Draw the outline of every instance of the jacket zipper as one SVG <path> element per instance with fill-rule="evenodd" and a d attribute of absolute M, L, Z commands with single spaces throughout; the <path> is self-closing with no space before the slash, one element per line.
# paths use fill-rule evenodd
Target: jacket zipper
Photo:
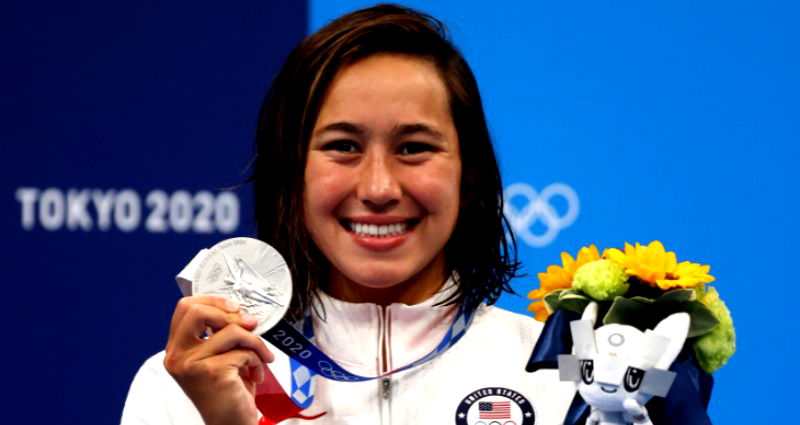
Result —
<path fill-rule="evenodd" d="M 379 310 L 380 326 L 380 346 L 379 361 L 380 375 L 391 371 L 391 316 L 387 307 L 383 306 L 378 306 Z M 391 375 L 380 379 L 379 395 L 380 405 L 381 424 L 391 425 L 391 398 L 392 388 Z"/>
<path fill-rule="evenodd" d="M 386 377 L 382 379 L 382 390 L 383 394 L 382 394 L 384 399 L 389 399 L 391 394 L 391 381 L 389 377 Z"/>

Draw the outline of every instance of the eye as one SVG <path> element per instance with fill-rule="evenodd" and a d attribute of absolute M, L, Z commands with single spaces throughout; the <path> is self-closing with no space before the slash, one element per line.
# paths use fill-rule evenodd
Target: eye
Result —
<path fill-rule="evenodd" d="M 584 383 L 588 385 L 592 383 L 594 379 L 593 370 L 593 360 L 581 360 L 581 376 Z"/>
<path fill-rule="evenodd" d="M 353 153 L 358 152 L 358 147 L 357 143 L 351 140 L 343 139 L 341 140 L 335 140 L 327 143 L 323 145 L 322 149 L 328 151 L 332 151 L 346 153 Z"/>
<path fill-rule="evenodd" d="M 406 142 L 401 145 L 398 150 L 398 153 L 402 155 L 416 155 L 425 152 L 430 152 L 435 150 L 435 147 L 427 143 L 421 142 Z"/>
<path fill-rule="evenodd" d="M 645 371 L 643 370 L 631 367 L 628 367 L 624 379 L 624 387 L 626 391 L 631 392 L 637 391 L 642 382 Z"/>

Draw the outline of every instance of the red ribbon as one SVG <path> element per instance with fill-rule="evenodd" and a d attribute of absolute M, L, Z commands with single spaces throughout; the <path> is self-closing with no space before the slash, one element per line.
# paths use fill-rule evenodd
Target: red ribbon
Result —
<path fill-rule="evenodd" d="M 300 413 L 303 409 L 295 404 L 295 403 L 286 393 L 268 367 L 264 366 L 265 379 L 257 386 L 255 400 L 257 408 L 263 415 L 259 422 L 259 425 L 274 425 L 291 418 L 297 418 L 307 420 L 311 420 L 323 416 L 326 412 L 312 416 L 305 416 Z"/>

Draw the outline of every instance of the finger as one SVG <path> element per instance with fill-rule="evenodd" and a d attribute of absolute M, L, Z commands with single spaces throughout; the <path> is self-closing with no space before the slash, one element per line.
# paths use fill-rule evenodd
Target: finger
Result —
<path fill-rule="evenodd" d="M 247 370 L 251 368 L 259 367 L 263 365 L 261 358 L 252 350 L 240 348 L 236 348 L 217 355 L 217 361 L 241 369 Z"/>
<path fill-rule="evenodd" d="M 234 323 L 225 327 L 210 337 L 201 345 L 198 348 L 193 356 L 198 359 L 218 355 L 222 353 L 236 349 L 249 349 L 256 353 L 261 359 L 261 363 L 271 363 L 274 359 L 274 354 L 269 350 L 264 342 L 260 337 Z"/>
<path fill-rule="evenodd" d="M 182 321 L 185 315 L 194 304 L 201 304 L 210 306 L 229 313 L 234 313 L 238 312 L 240 307 L 238 303 L 232 300 L 215 296 L 201 295 L 195 296 L 187 296 L 180 299 L 177 304 L 172 317 L 170 327 L 170 338 L 178 327 L 177 325 Z"/>
<path fill-rule="evenodd" d="M 256 382 L 256 383 L 260 383 L 263 382 L 266 377 L 266 375 L 264 369 L 266 366 L 267 368 L 266 364 L 262 364 L 256 367 L 250 369 L 255 372 Z"/>
<path fill-rule="evenodd" d="M 264 378 L 265 374 L 262 368 L 266 367 L 257 354 L 250 350 L 238 349 L 231 351 L 235 353 L 241 351 L 248 354 L 248 358 L 240 357 L 237 353 L 236 357 L 246 362 L 238 368 L 239 376 L 247 389 L 253 396 L 255 396 L 257 388 Z"/>
<path fill-rule="evenodd" d="M 263 369 L 265 367 L 265 364 L 259 364 L 261 365 L 248 367 L 241 369 L 242 377 L 250 380 L 257 384 L 262 382 L 265 376 Z"/>
<path fill-rule="evenodd" d="M 263 364 L 253 367 L 249 367 L 240 369 L 244 381 L 249 383 L 248 390 L 255 396 L 259 384 L 260 384 L 264 381 L 266 374 L 265 376 L 264 368 L 268 366 Z"/>
<path fill-rule="evenodd" d="M 262 364 L 260 358 L 254 351 L 246 349 L 234 349 L 209 357 L 197 361 L 189 362 L 185 370 L 185 376 L 191 378 L 198 378 L 207 379 L 210 375 L 216 379 L 230 378 L 233 375 L 242 376 L 242 372 L 258 366 Z"/>
<path fill-rule="evenodd" d="M 223 363 L 225 368 L 229 367 L 233 368 L 248 390 L 253 395 L 255 395 L 257 385 L 261 382 L 257 371 L 264 367 L 258 355 L 251 350 L 241 349 L 234 349 L 218 356 L 213 360 Z"/>
<path fill-rule="evenodd" d="M 208 328 L 216 332 L 232 324 L 244 328 L 251 329 L 255 327 L 257 323 L 257 319 L 252 316 L 244 314 L 227 312 L 216 307 L 201 303 L 192 303 L 186 309 L 181 321 L 177 323 L 176 327 L 168 342 L 168 349 L 187 349 L 198 344 Z"/>
<path fill-rule="evenodd" d="M 181 321 L 177 325 L 177 327 L 171 340 L 172 344 L 179 349 L 187 349 L 197 345 L 203 338 L 208 330 L 215 332 L 220 330 L 230 325 L 236 325 L 243 328 L 252 329 L 257 325 L 257 319 L 251 315 L 226 312 L 215 307 L 199 303 L 195 303 L 189 306 Z"/>

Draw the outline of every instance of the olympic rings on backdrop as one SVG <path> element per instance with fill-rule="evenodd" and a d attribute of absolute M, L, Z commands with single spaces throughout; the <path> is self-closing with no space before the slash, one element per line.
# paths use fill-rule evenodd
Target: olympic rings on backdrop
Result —
<path fill-rule="evenodd" d="M 504 213 L 515 235 L 521 238 L 524 242 L 533 247 L 543 247 L 549 245 L 557 236 L 560 231 L 574 223 L 578 215 L 580 206 L 577 194 L 569 185 L 562 183 L 554 183 L 547 186 L 539 193 L 531 186 L 526 183 L 518 182 L 507 187 L 504 191 Z M 567 203 L 567 209 L 562 217 L 550 202 L 552 198 L 558 196 L 564 198 Z M 546 228 L 543 234 L 536 234 L 530 229 L 537 221 L 541 221 Z M 510 201 L 516 197 L 524 197 L 527 202 L 521 209 L 517 209 Z"/>

